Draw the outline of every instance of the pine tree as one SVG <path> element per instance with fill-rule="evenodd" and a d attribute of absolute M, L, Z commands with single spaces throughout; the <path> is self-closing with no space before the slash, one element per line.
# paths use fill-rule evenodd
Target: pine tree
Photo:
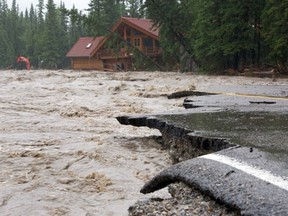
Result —
<path fill-rule="evenodd" d="M 21 21 L 22 29 L 23 32 L 21 36 L 21 40 L 23 44 L 23 46 L 21 54 L 25 56 L 30 58 L 31 65 L 34 65 L 34 46 L 35 40 L 34 35 L 35 31 L 33 31 L 33 25 L 32 25 L 30 16 L 28 11 L 27 8 L 25 12 L 25 16 L 24 20 Z"/>
<path fill-rule="evenodd" d="M 86 35 L 85 24 L 85 19 L 86 17 L 82 15 L 82 12 L 75 8 L 74 4 L 73 7 L 71 10 L 69 10 L 67 14 L 69 18 L 69 26 L 68 30 L 69 36 L 69 47 L 72 47 L 74 44 L 79 38 L 79 37 L 84 36 Z"/>
<path fill-rule="evenodd" d="M 7 15 L 7 4 L 5 1 L 1 0 L 0 1 L 0 60 L 1 58 L 0 64 L 0 68 L 4 68 L 13 62 L 7 62 L 7 56 L 8 52 L 7 52 L 10 47 L 8 38 L 5 26 Z M 10 54 L 11 56 L 11 53 Z"/>
<path fill-rule="evenodd" d="M 45 25 L 43 39 L 43 50 L 41 53 L 41 58 L 43 62 L 44 67 L 52 69 L 56 69 L 61 62 L 61 50 L 60 52 L 61 46 L 59 38 L 59 30 L 60 28 L 59 17 L 53 0 L 48 0 L 48 2 L 46 6 L 47 11 L 45 21 Z"/>
<path fill-rule="evenodd" d="M 64 68 L 68 66 L 70 63 L 70 62 L 65 56 L 66 54 L 69 50 L 69 43 L 68 24 L 68 11 L 66 8 L 64 3 L 62 2 L 60 3 L 60 7 L 57 11 L 59 20 L 58 21 L 60 25 L 59 24 L 58 35 L 58 43 L 60 47 L 60 62 L 59 66 L 60 68 Z"/>
<path fill-rule="evenodd" d="M 288 36 L 287 38 L 288 32 L 288 0 L 276 0 L 278 1 L 267 0 L 266 6 L 263 13 L 263 36 L 268 47 L 270 51 L 268 55 L 269 64 L 274 67 L 278 68 L 279 72 L 288 74 Z"/>
<path fill-rule="evenodd" d="M 15 58 L 15 60 L 20 53 L 21 55 L 19 44 L 21 44 L 19 37 L 19 33 L 21 32 L 17 32 L 18 26 L 18 12 L 16 6 L 16 0 L 13 0 L 12 3 L 12 8 L 8 12 L 6 28 L 7 33 L 12 45 L 13 55 Z"/>
<path fill-rule="evenodd" d="M 44 18 L 44 8 L 45 10 L 44 0 L 39 0 L 37 6 L 37 22 L 35 36 L 35 41 L 34 58 L 33 60 L 35 64 L 38 68 L 43 66 L 44 58 L 43 60 L 44 45 L 45 41 L 44 34 L 45 25 Z"/>
<path fill-rule="evenodd" d="M 259 30 L 260 22 L 260 15 L 264 4 L 264 0 L 255 1 L 251 0 L 240 1 L 234 0 L 229 0 L 215 1 L 215 0 L 199 1 L 195 0 L 190 2 L 192 9 L 195 14 L 195 18 L 193 20 L 193 26 L 190 32 L 190 36 L 195 38 L 191 41 L 193 45 L 194 54 L 204 69 L 213 70 L 223 70 L 228 68 L 232 68 L 235 70 L 241 70 L 247 67 L 254 67 L 255 61 L 259 66 L 260 46 Z"/>
<path fill-rule="evenodd" d="M 103 1 L 101 0 L 91 0 L 89 4 L 88 13 L 89 11 L 88 17 L 86 21 L 86 24 L 88 29 L 88 33 L 89 35 L 100 36 L 104 35 L 106 33 L 105 29 L 103 29 L 104 22 L 103 11 Z"/>
<path fill-rule="evenodd" d="M 146 0 L 146 1 L 143 7 L 147 16 L 153 20 L 156 26 L 160 27 L 160 43 L 163 49 L 164 61 L 168 63 L 167 67 L 171 67 L 171 63 L 175 65 L 178 63 L 181 64 L 180 68 L 182 71 L 191 70 L 195 66 L 195 62 L 192 60 L 193 56 L 192 49 L 188 35 L 189 31 L 191 27 L 191 22 L 187 22 L 191 19 L 192 15 L 187 5 L 188 0 L 179 1 L 177 0 L 170 1 L 160 0 Z"/>
<path fill-rule="evenodd" d="M 142 0 L 127 0 L 126 5 L 127 3 L 127 11 L 128 15 L 134 18 L 140 18 L 142 14 L 141 13 L 141 9 L 140 11 L 142 4 Z"/>
<path fill-rule="evenodd" d="M 0 68 L 5 68 L 13 65 L 14 61 L 13 54 L 12 45 L 8 38 L 8 36 L 4 28 L 0 24 L 0 60 L 1 58 L 0 64 Z"/>
<path fill-rule="evenodd" d="M 120 17 L 119 10 L 118 6 L 119 6 L 115 0 L 105 0 L 107 1 L 103 1 L 103 12 L 104 24 L 107 32 L 107 28 L 109 29 L 118 21 Z"/>
<path fill-rule="evenodd" d="M 16 18 L 14 15 L 12 18 L 12 13 L 9 9 L 6 0 L 1 0 L 0 3 L 0 54 L 1 60 L 0 67 L 6 67 L 15 64 L 15 59 L 16 59 L 15 55 L 15 51 L 13 42 L 15 39 L 14 40 L 16 29 Z M 16 2 L 13 2 L 14 8 L 16 11 Z M 13 20 L 15 24 L 11 26 L 10 26 Z M 12 38 L 9 37 L 12 35 Z"/>
<path fill-rule="evenodd" d="M 44 27 L 44 10 L 45 6 L 44 4 L 44 0 L 38 0 L 38 6 L 37 4 L 38 12 L 38 23 L 40 27 Z"/>
<path fill-rule="evenodd" d="M 121 14 L 120 15 L 121 9 L 121 5 L 119 1 L 111 0 L 91 0 L 88 11 L 89 13 L 86 23 L 88 27 L 88 33 L 89 35 L 98 36 L 108 35 L 109 31 L 113 24 L 115 24 L 118 19 L 120 18 Z"/>

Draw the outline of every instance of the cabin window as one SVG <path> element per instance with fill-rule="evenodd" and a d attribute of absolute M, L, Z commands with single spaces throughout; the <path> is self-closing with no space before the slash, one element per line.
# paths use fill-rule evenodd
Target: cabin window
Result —
<path fill-rule="evenodd" d="M 144 41 L 144 45 L 147 47 L 152 47 L 153 45 L 153 40 L 150 38 L 145 38 Z"/>
<path fill-rule="evenodd" d="M 136 30 L 133 31 L 134 35 L 141 35 L 141 32 L 140 32 Z"/>
<path fill-rule="evenodd" d="M 140 47 L 141 46 L 141 42 L 140 38 L 135 38 L 134 41 L 134 46 L 136 47 Z"/>

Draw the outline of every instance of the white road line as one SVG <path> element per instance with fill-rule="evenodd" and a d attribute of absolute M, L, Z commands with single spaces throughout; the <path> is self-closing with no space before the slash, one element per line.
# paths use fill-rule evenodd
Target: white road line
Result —
<path fill-rule="evenodd" d="M 243 162 L 239 161 L 234 158 L 228 157 L 223 155 L 215 154 L 207 154 L 209 155 L 205 155 L 198 157 L 200 158 L 207 159 L 219 162 L 230 166 L 240 170 L 257 178 L 274 185 L 279 187 L 280 188 L 285 190 L 288 191 L 288 181 L 283 177 L 276 175 L 273 174 L 269 171 L 265 170 L 255 167 Z"/>

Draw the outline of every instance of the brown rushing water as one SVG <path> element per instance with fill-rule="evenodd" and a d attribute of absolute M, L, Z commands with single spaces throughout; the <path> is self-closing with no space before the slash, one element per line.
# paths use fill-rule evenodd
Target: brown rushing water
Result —
<path fill-rule="evenodd" d="M 182 90 L 203 89 L 212 83 L 222 85 L 259 83 L 264 85 L 271 80 L 224 77 L 208 77 L 177 73 L 145 72 L 108 73 L 93 71 L 89 72 L 57 71 L 19 71 L 7 70 L 0 72 L 0 115 L 1 119 L 0 132 L 0 215 L 123 215 L 128 215 L 127 208 L 137 201 L 149 197 L 142 195 L 139 191 L 145 182 L 170 164 L 169 156 L 152 137 L 161 135 L 158 131 L 145 128 L 138 128 L 120 125 L 115 118 L 119 115 L 128 114 L 164 112 L 174 110 L 183 110 L 182 104 L 183 99 L 168 100 L 165 95 Z M 169 197 L 168 191 L 164 190 L 151 196 Z"/>

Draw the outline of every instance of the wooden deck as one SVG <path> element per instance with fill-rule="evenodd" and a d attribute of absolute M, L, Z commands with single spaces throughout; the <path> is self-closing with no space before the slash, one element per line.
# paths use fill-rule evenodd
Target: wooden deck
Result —
<path fill-rule="evenodd" d="M 113 49 L 102 49 L 101 51 L 97 53 L 97 58 L 101 59 L 105 59 L 122 58 L 128 58 L 134 55 L 133 54 L 132 52 L 125 51 L 125 49 L 120 50 L 119 52 L 115 52 L 115 50 Z M 142 49 L 144 50 L 140 50 L 144 55 L 148 56 L 153 57 L 157 56 L 161 54 L 161 50 L 159 49 L 147 48 Z"/>

